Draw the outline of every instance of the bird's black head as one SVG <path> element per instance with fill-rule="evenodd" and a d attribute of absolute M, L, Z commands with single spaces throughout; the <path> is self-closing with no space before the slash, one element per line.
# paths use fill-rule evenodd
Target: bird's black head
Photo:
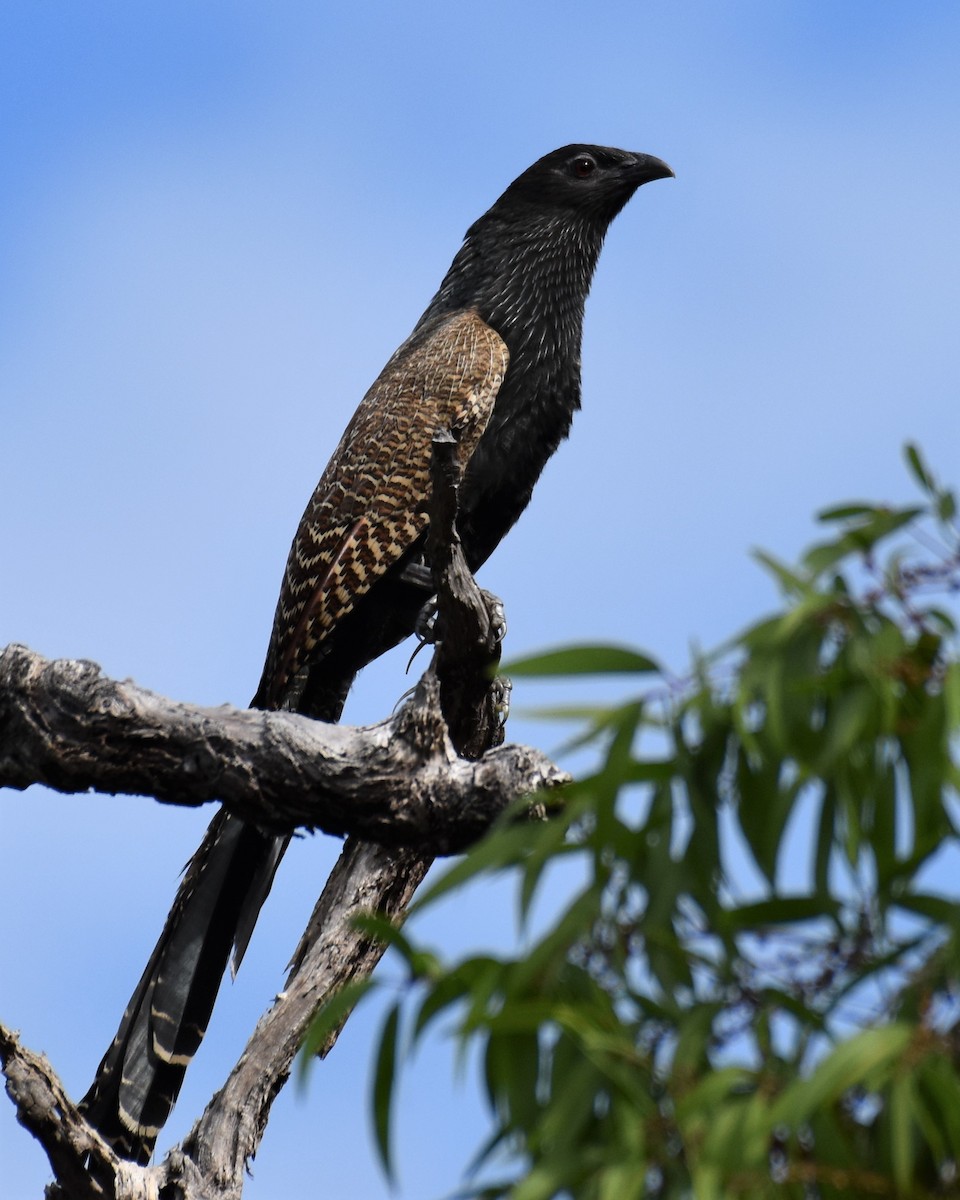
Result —
<path fill-rule="evenodd" d="M 420 322 L 419 328 L 454 310 L 473 309 L 506 341 L 512 360 L 506 388 L 523 375 L 527 364 L 549 360 L 575 363 L 569 373 L 577 375 L 584 303 L 608 225 L 642 184 L 674 175 L 668 164 L 653 156 L 588 144 L 571 144 L 547 154 L 522 173 L 471 227 L 440 288 Z"/>
<path fill-rule="evenodd" d="M 674 173 L 666 163 L 655 156 L 588 144 L 571 144 L 547 154 L 532 165 L 509 186 L 490 211 L 490 215 L 505 217 L 534 209 L 544 213 L 569 210 L 608 224 L 642 184 L 658 179 L 672 177 Z"/>
<path fill-rule="evenodd" d="M 489 421 L 464 475 L 458 524 L 471 567 L 477 569 L 524 509 L 545 462 L 567 434 L 575 410 L 580 407 L 580 353 L 585 301 L 608 225 L 642 184 L 674 174 L 658 157 L 588 144 L 571 144 L 544 156 L 520 175 L 469 231 L 438 291 L 417 327 L 420 332 L 454 312 L 473 311 L 505 341 L 510 360 Z"/>

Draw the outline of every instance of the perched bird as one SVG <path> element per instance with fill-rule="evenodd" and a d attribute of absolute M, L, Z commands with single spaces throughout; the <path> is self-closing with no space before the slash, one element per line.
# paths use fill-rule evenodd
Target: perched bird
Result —
<path fill-rule="evenodd" d="M 264 668 L 252 707 L 290 710 L 336 722 L 357 671 L 411 633 L 423 603 L 431 437 L 437 428 L 449 428 L 458 438 L 463 471 L 458 527 L 467 561 L 474 571 L 486 560 L 525 508 L 545 464 L 567 433 L 580 401 L 580 355 L 584 305 L 607 227 L 640 185 L 674 174 L 658 157 L 579 143 L 549 153 L 520 175 L 469 231 L 442 284 L 407 340 L 395 352 L 351 419 L 304 513 L 289 555 Z M 124 1157 L 145 1163 L 177 1097 L 187 1065 L 204 1035 L 231 949 L 236 970 L 287 843 L 220 810 L 186 870 L 171 913 L 82 1106 L 87 1118 Z"/>

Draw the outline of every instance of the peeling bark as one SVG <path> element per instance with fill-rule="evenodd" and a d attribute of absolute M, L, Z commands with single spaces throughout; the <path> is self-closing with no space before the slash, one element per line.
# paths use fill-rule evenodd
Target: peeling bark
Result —
<path fill-rule="evenodd" d="M 56 1178 L 45 1194 L 56 1200 L 240 1200 L 247 1166 L 260 1144 L 271 1110 L 317 1009 L 342 985 L 373 970 L 385 947 L 353 922 L 356 916 L 373 911 L 399 922 L 435 855 L 459 852 L 477 839 L 512 802 L 567 782 L 567 776 L 535 749 L 503 745 L 504 690 L 494 677 L 499 658 L 498 602 L 478 588 L 464 562 L 455 528 L 457 481 L 453 440 L 441 431 L 434 440 L 431 552 L 438 603 L 434 660 L 411 699 L 389 721 L 367 728 L 327 725 L 293 714 L 191 706 L 103 677 L 93 662 L 49 661 L 20 645 L 0 652 L 0 785 L 18 789 L 40 782 L 63 792 L 141 793 L 166 803 L 194 806 L 216 799 L 238 815 L 276 833 L 302 828 L 351 836 L 324 889 L 299 945 L 285 989 L 261 1018 L 236 1065 L 184 1142 L 155 1167 L 141 1167 L 120 1159 L 79 1114 L 47 1060 L 22 1046 L 15 1034 L 0 1025 L 0 1061 L 19 1120 L 44 1146 Z M 530 803 L 529 816 L 543 817 L 542 804 Z"/>

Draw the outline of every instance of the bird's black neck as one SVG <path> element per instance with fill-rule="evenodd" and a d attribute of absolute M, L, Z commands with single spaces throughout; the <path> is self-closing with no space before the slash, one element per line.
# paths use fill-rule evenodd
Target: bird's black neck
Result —
<path fill-rule="evenodd" d="M 510 353 L 510 374 L 521 374 L 558 355 L 578 362 L 585 300 L 602 245 L 604 231 L 573 213 L 563 216 L 521 213 L 499 216 L 494 209 L 472 227 L 438 291 L 422 319 L 421 324 L 446 313 L 472 308 L 504 339 Z"/>
<path fill-rule="evenodd" d="M 546 462 L 566 435 L 580 402 L 580 355 L 585 302 L 606 229 L 573 213 L 543 215 L 526 212 L 499 215 L 494 209 L 470 229 L 440 288 L 420 322 L 421 327 L 452 312 L 471 308 L 504 339 L 511 357 L 488 427 L 468 467 L 462 490 L 460 532 L 472 568 L 484 561 L 523 511 Z"/>

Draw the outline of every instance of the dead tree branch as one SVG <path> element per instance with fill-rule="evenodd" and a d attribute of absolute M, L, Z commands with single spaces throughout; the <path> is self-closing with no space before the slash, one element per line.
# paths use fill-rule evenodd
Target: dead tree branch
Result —
<path fill-rule="evenodd" d="M 412 699 L 390 721 L 368 728 L 327 725 L 294 714 L 192 706 L 167 699 L 129 682 L 110 681 L 93 662 L 64 660 L 50 661 L 22 646 L 13 645 L 0 652 L 0 786 L 21 789 L 38 782 L 69 793 L 100 792 L 150 795 L 165 803 L 193 806 L 218 800 L 246 820 L 280 833 L 300 828 L 336 835 L 355 834 L 386 845 L 417 845 L 440 855 L 459 852 L 481 835 L 510 801 L 561 781 L 563 775 L 538 751 L 517 746 L 500 747 L 476 764 L 457 757 L 439 717 L 435 684 L 427 678 Z"/>
<path fill-rule="evenodd" d="M 413 696 L 390 721 L 367 729 L 325 725 L 292 714 L 198 708 L 169 701 L 134 685 L 106 680 L 91 662 L 47 661 L 21 646 L 0 653 L 0 786 L 22 788 L 39 781 L 64 792 L 99 791 L 147 794 L 167 803 L 197 805 L 216 798 L 246 820 L 283 833 L 298 827 L 352 835 L 329 878 L 294 957 L 286 988 L 261 1018 L 240 1059 L 182 1146 L 173 1149 L 159 1166 L 146 1168 L 120 1160 L 78 1113 L 47 1061 L 22 1047 L 16 1036 L 0 1026 L 0 1058 L 18 1118 L 43 1144 L 57 1179 L 47 1196 L 73 1200 L 240 1200 L 247 1165 L 258 1150 L 274 1099 L 289 1076 L 294 1059 L 318 1007 L 346 982 L 371 972 L 385 949 L 353 920 L 373 911 L 399 922 L 436 854 L 456 852 L 477 839 L 512 800 L 564 783 L 567 777 L 537 750 L 503 745 L 503 689 L 495 678 L 501 633 L 499 603 L 478 588 L 465 563 L 455 528 L 458 482 L 451 438 L 441 432 L 434 441 L 431 554 L 438 605 L 435 658 Z"/>
<path fill-rule="evenodd" d="M 433 860 L 421 850 L 372 845 L 351 837 L 328 880 L 296 952 L 284 992 L 260 1022 L 236 1067 L 183 1146 L 206 1176 L 242 1181 L 244 1167 L 261 1139 L 273 1099 L 285 1083 L 297 1051 L 320 1004 L 350 980 L 371 973 L 385 948 L 354 924 L 355 916 L 373 911 L 399 922 Z M 500 642 L 489 595 L 479 589 L 467 567 L 455 529 L 458 479 L 452 467 L 454 442 L 441 431 L 434 439 L 431 516 L 433 573 L 438 599 L 437 644 L 427 681 L 438 680 L 442 715 L 458 748 L 486 761 L 502 734 L 498 683 L 494 677 Z M 337 1036 L 333 1034 L 322 1053 L 330 1052 Z"/>
<path fill-rule="evenodd" d="M 120 1162 L 115 1153 L 81 1117 L 46 1058 L 22 1046 L 16 1034 L 0 1023 L 0 1061 L 6 1080 L 6 1090 L 17 1110 L 18 1121 L 43 1144 L 58 1179 L 68 1195 L 75 1200 L 104 1196 L 102 1189 L 94 1182 L 84 1164 L 92 1158 L 103 1168 L 116 1172 Z"/>

